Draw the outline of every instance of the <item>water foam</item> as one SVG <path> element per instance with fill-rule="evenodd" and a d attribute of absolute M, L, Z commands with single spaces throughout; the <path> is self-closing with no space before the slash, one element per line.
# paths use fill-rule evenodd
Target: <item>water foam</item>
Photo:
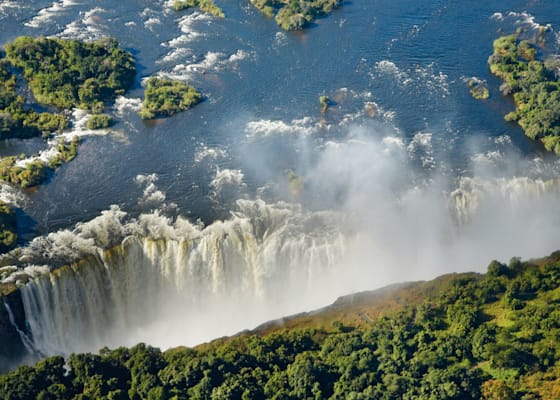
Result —
<path fill-rule="evenodd" d="M 28 157 L 17 160 L 15 165 L 24 168 L 31 163 L 36 161 L 40 161 L 47 164 L 61 154 L 57 149 L 60 139 L 69 144 L 74 138 L 79 137 L 106 135 L 113 131 L 109 129 L 100 129 L 92 130 L 87 128 L 86 124 L 91 115 L 87 111 L 79 109 L 72 109 L 71 124 L 72 128 L 69 130 L 57 133 L 50 138 L 47 142 L 47 147 L 38 153 Z"/>
<path fill-rule="evenodd" d="M 102 24 L 102 17 L 99 15 L 107 12 L 108 11 L 100 7 L 96 7 L 84 12 L 80 12 L 82 18 L 75 21 L 71 22 L 65 26 L 64 30 L 56 35 L 57 36 L 64 39 L 92 40 L 102 39 L 100 38 L 107 36 L 107 27 Z"/>
<path fill-rule="evenodd" d="M 30 20 L 24 23 L 24 25 L 33 28 L 40 28 L 46 25 L 52 24 L 53 20 L 64 12 L 66 8 L 67 8 L 80 4 L 74 0 L 62 0 L 57 2 L 54 2 L 48 7 L 41 9 L 36 16 L 35 16 Z"/>

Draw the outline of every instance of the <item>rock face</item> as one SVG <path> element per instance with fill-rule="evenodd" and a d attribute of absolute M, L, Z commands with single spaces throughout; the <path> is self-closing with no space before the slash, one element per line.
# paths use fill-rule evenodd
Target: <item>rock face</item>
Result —
<path fill-rule="evenodd" d="M 32 357 L 33 355 L 26 346 L 25 339 L 28 334 L 26 326 L 25 314 L 20 292 L 16 290 L 2 297 L 0 307 L 0 373 L 6 372 L 11 366 L 21 364 L 21 360 Z"/>

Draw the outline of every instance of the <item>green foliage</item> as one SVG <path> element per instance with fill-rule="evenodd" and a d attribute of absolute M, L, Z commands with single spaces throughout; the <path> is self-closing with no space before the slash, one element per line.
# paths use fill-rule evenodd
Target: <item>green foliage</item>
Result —
<path fill-rule="evenodd" d="M 486 83 L 480 80 L 475 78 L 471 78 L 468 82 L 468 86 L 471 94 L 474 99 L 481 100 L 488 99 L 490 95 Z"/>
<path fill-rule="evenodd" d="M 541 139 L 542 143 L 543 142 L 544 146 L 547 151 L 553 151 L 558 155 L 560 155 L 560 136 L 546 136 Z"/>
<path fill-rule="evenodd" d="M 26 105 L 23 97 L 18 95 L 16 91 L 18 84 L 16 76 L 12 71 L 17 68 L 28 82 L 35 98 L 38 102 L 64 109 L 75 107 L 90 109 L 95 113 L 87 123 L 89 129 L 107 128 L 113 121 L 108 115 L 99 114 L 103 111 L 105 101 L 113 99 L 116 95 L 123 94 L 133 83 L 136 70 L 133 57 L 129 52 L 119 49 L 116 41 L 109 38 L 90 43 L 76 40 L 53 39 L 41 37 L 36 39 L 22 36 L 5 46 L 6 59 L 0 60 L 0 139 L 17 137 L 24 138 L 43 134 L 47 136 L 54 132 L 66 129 L 69 125 L 68 119 L 62 114 L 44 112 L 38 113 Z M 0 179 L 24 187 L 34 186 L 45 180 L 51 171 L 76 156 L 78 141 L 70 143 L 60 142 L 57 146 L 58 154 L 47 164 L 37 158 L 24 166 L 17 165 L 18 157 L 12 156 L 0 160 Z M 0 234 L 0 240 L 8 243 L 16 239 L 7 230 Z"/>
<path fill-rule="evenodd" d="M 17 95 L 16 90 L 17 84 L 16 77 L 9 69 L 9 67 L 5 60 L 0 60 L 0 139 L 9 138 L 23 138 L 41 135 L 63 130 L 68 127 L 69 123 L 68 119 L 61 114 L 55 114 L 46 112 L 38 113 L 25 107 L 25 102 L 22 96 Z"/>
<path fill-rule="evenodd" d="M 53 357 L 42 361 L 34 367 L 25 366 L 0 378 L 0 398 L 19 399 L 253 399 L 259 398 L 284 399 L 484 399 L 488 400 L 534 398 L 553 399 L 559 392 L 560 372 L 557 366 L 560 359 L 560 263 L 558 255 L 553 254 L 549 260 L 537 265 L 512 259 L 508 266 L 497 261 L 490 263 L 487 275 L 463 274 L 447 279 L 441 287 L 434 282 L 425 298 L 407 305 L 395 313 L 369 320 L 368 325 L 346 326 L 336 319 L 324 329 L 303 328 L 262 335 L 246 335 L 218 341 L 198 349 L 178 348 L 163 352 L 143 344 L 130 348 L 104 349 L 98 354 L 75 354 L 68 358 L 65 369 L 63 358 Z M 524 310 L 511 309 L 503 300 L 506 296 L 524 301 Z M 506 326 L 503 322 L 505 314 L 511 322 Z"/>
<path fill-rule="evenodd" d="M 15 215 L 14 211 L 4 202 L 0 201 L 0 254 L 10 250 L 15 246 L 17 238 L 17 231 Z"/>
<path fill-rule="evenodd" d="M 114 121 L 111 116 L 110 116 L 106 114 L 93 114 L 93 115 L 89 117 L 88 121 L 86 123 L 86 127 L 93 130 L 98 129 L 102 129 L 107 128 L 112 125 L 113 125 Z"/>
<path fill-rule="evenodd" d="M 188 110 L 198 103 L 202 101 L 202 95 L 192 86 L 183 82 L 153 77 L 147 80 L 145 95 L 140 116 L 144 119 L 152 119 L 161 116 L 170 116 L 179 112 Z"/>
<path fill-rule="evenodd" d="M 214 4 L 211 0 L 174 0 L 173 7 L 176 11 L 180 11 L 189 8 L 194 7 L 198 7 L 202 11 L 208 13 L 212 15 L 220 18 L 224 18 L 224 14 L 222 9 Z"/>
<path fill-rule="evenodd" d="M 46 179 L 48 175 L 48 168 L 45 163 L 37 159 L 26 164 L 25 167 L 17 165 L 18 157 L 12 156 L 10 157 L 6 157 L 0 160 L 0 179 L 22 187 L 23 188 L 34 186 L 40 183 Z"/>
<path fill-rule="evenodd" d="M 339 0 L 250 0 L 252 4 L 267 16 L 272 18 L 274 15 L 277 23 L 282 29 L 291 31 L 296 30 L 302 30 L 316 18 L 322 16 L 327 15 L 340 6 L 342 2 Z"/>
<path fill-rule="evenodd" d="M 113 39 L 108 38 L 92 42 L 40 37 L 36 39 L 24 36 L 18 38 L 5 46 L 7 59 L 16 67 L 22 70 L 36 99 L 41 103 L 63 108 L 79 107 L 84 108 L 92 108 L 100 101 L 112 100 L 116 95 L 123 94 L 133 83 L 136 70 L 133 57 L 129 52 L 119 49 L 117 42 Z"/>
<path fill-rule="evenodd" d="M 25 155 L 7 157 L 0 159 L 0 180 L 6 181 L 24 188 L 35 186 L 46 180 L 51 172 L 63 164 L 72 160 L 77 154 L 77 149 L 79 142 L 79 138 L 75 137 L 70 143 L 60 140 L 56 147 L 57 155 L 53 158 L 47 164 L 39 159 L 36 159 L 25 164 L 25 166 L 18 165 L 19 160 L 25 158 Z"/>
<path fill-rule="evenodd" d="M 77 155 L 77 149 L 80 142 L 79 137 L 74 137 L 69 143 L 61 139 L 56 146 L 57 154 L 54 158 L 50 160 L 49 164 L 49 168 L 54 170 L 63 164 L 68 162 L 74 159 Z"/>
<path fill-rule="evenodd" d="M 560 153 L 560 147 L 556 138 L 560 136 L 560 82 L 558 78 L 558 63 L 549 60 L 545 62 L 537 61 L 537 49 L 527 41 L 519 41 L 515 35 L 500 37 L 494 41 L 494 53 L 489 59 L 490 69 L 492 73 L 501 78 L 504 82 L 501 88 L 502 92 L 507 95 L 513 94 L 516 107 L 515 111 L 508 113 L 504 118 L 509 122 L 517 121 L 524 131 L 525 135 L 534 140 L 539 138 L 544 144 L 546 150 Z"/>

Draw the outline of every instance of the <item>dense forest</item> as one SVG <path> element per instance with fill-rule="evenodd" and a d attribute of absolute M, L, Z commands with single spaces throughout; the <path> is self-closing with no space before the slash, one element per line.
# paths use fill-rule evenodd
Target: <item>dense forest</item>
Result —
<path fill-rule="evenodd" d="M 553 58 L 542 61 L 537 60 L 538 48 L 526 40 L 519 40 L 516 34 L 497 38 L 493 44 L 493 54 L 489 57 L 490 71 L 504 81 L 500 88 L 505 95 L 513 95 L 516 109 L 505 116 L 506 121 L 517 121 L 524 131 L 525 135 L 534 140 L 538 139 L 542 141 L 546 149 L 560 154 L 560 60 Z"/>
<path fill-rule="evenodd" d="M 219 340 L 194 348 L 176 348 L 164 352 L 142 343 L 132 348 L 102 349 L 99 354 L 73 354 L 69 358 L 49 357 L 32 366 L 24 366 L 0 378 L 0 397 L 10 399 L 270 399 L 472 399 L 503 400 L 560 399 L 560 251 L 543 260 L 524 262 L 514 258 L 507 265 L 493 260 L 484 275 L 471 273 L 446 275 L 430 282 L 412 283 L 341 299 L 326 309 L 267 324 L 254 331 Z"/>
<path fill-rule="evenodd" d="M 133 83 L 136 71 L 135 62 L 132 54 L 119 48 L 116 39 L 105 38 L 95 42 L 89 42 L 40 37 L 36 38 L 21 36 L 5 46 L 7 60 L 22 71 L 36 100 L 41 104 L 57 106 L 60 110 L 75 107 L 101 112 L 105 102 L 126 91 Z"/>

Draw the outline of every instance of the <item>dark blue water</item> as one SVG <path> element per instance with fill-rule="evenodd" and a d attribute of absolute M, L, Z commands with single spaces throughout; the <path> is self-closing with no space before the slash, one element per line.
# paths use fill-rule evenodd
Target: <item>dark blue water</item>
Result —
<path fill-rule="evenodd" d="M 555 159 L 543 154 L 541 146 L 527 140 L 517 126 L 505 123 L 502 116 L 513 108 L 512 101 L 499 95 L 499 81 L 489 74 L 487 62 L 495 37 L 522 28 L 528 38 L 537 32 L 532 22 L 549 26 L 545 54 L 559 54 L 560 13 L 554 1 L 391 1 L 357 0 L 345 2 L 342 8 L 319 20 L 305 32 L 283 33 L 272 20 L 264 17 L 246 1 L 216 0 L 227 16 L 222 20 L 190 12 L 175 13 L 166 1 L 104 1 L 67 0 L 53 3 L 49 1 L 1 1 L 0 6 L 0 45 L 20 35 L 50 35 L 87 39 L 111 35 L 135 55 L 139 72 L 135 86 L 125 97 L 142 98 L 142 79 L 155 73 L 189 81 L 205 94 L 206 100 L 191 111 L 155 123 L 144 123 L 131 108 L 123 110 L 113 132 L 103 136 L 84 136 L 77 159 L 57 170 L 48 183 L 26 193 L 22 208 L 23 232 L 28 238 L 93 218 L 114 203 L 133 214 L 145 210 L 138 202 L 146 185 L 137 184 L 136 175 L 157 174 L 157 187 L 165 193 L 167 204 L 174 203 L 178 213 L 207 221 L 226 216 L 237 198 L 263 196 L 276 200 L 290 197 L 276 186 L 291 171 L 304 176 L 327 141 L 343 140 L 358 128 L 363 135 L 381 140 L 386 136 L 400 138 L 406 148 L 424 138 L 429 142 L 412 148 L 423 150 L 411 155 L 411 163 L 419 169 L 410 176 L 412 181 L 474 174 L 471 159 L 478 154 L 504 149 L 527 161 L 543 157 L 546 167 L 531 174 L 548 174 L 555 169 Z M 492 98 L 477 102 L 469 94 L 465 79 L 475 76 L 488 82 Z M 40 150 L 46 145 L 39 140 L 0 143 L 1 155 Z M 334 103 L 322 117 L 318 98 L 326 94 Z M 231 177 L 222 184 L 212 182 L 221 172 Z M 331 202 L 313 202 L 314 207 L 332 207 Z"/>

